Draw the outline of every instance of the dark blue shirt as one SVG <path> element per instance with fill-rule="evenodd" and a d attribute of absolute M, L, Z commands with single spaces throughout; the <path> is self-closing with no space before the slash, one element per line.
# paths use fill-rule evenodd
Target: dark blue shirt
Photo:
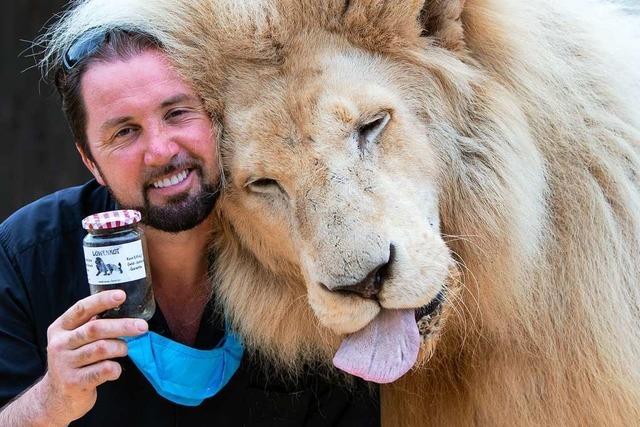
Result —
<path fill-rule="evenodd" d="M 85 233 L 81 226 L 81 220 L 91 214 L 116 208 L 107 190 L 93 180 L 84 185 L 63 190 L 43 198 L 21 209 L 0 225 L 0 407 L 37 381 L 46 371 L 47 327 L 78 300 L 89 295 L 82 244 Z M 295 383 L 264 375 L 264 369 L 257 355 L 250 358 L 245 356 L 239 370 L 223 390 L 197 407 L 186 407 L 174 404 L 158 395 L 128 358 L 117 359 L 124 369 L 120 379 L 99 386 L 97 402 L 90 412 L 72 425 L 85 426 L 252 426 L 256 425 L 301 426 L 368 426 L 379 425 L 379 410 L 377 394 L 360 382 L 350 389 L 328 383 L 318 374 L 311 371 Z M 194 344 L 199 348 L 213 348 L 223 335 L 222 323 L 208 304 Z M 158 308 L 153 318 L 149 321 L 150 329 L 171 338 L 171 332 Z"/>

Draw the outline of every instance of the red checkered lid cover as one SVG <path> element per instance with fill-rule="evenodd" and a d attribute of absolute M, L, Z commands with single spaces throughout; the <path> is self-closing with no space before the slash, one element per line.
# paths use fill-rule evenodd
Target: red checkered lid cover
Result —
<path fill-rule="evenodd" d="M 113 229 L 137 223 L 141 220 L 141 215 L 139 211 L 135 210 L 115 210 L 113 211 L 108 211 L 95 214 L 88 216 L 82 220 L 82 225 L 85 230 L 100 230 Z"/>

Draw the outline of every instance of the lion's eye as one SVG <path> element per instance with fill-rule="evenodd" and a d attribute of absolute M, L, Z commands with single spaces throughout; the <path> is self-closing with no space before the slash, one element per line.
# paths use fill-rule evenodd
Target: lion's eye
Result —
<path fill-rule="evenodd" d="M 368 145 L 376 141 L 377 138 L 390 120 L 390 114 L 384 110 L 363 124 L 358 129 L 358 146 L 361 151 Z"/>
<path fill-rule="evenodd" d="M 252 192 L 256 193 L 269 194 L 274 194 L 279 193 L 285 195 L 287 194 L 282 187 L 275 179 L 267 178 L 258 178 L 254 179 L 250 179 L 245 185 L 245 188 Z"/>

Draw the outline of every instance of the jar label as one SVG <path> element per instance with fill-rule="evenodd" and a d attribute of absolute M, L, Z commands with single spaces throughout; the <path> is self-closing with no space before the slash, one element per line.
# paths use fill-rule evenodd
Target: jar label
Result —
<path fill-rule="evenodd" d="M 141 279 L 146 277 L 146 272 L 144 260 L 142 242 L 138 240 L 133 242 L 117 245 L 97 247 L 84 247 L 85 262 L 87 271 L 88 282 L 92 285 L 103 285 L 123 283 Z"/>

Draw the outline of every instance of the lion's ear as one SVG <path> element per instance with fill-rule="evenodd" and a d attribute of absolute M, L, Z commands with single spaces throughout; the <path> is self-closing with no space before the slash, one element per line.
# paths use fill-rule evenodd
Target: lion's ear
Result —
<path fill-rule="evenodd" d="M 423 29 L 422 34 L 426 36 L 433 37 L 440 46 L 455 51 L 459 51 L 465 48 L 463 28 L 461 17 L 465 2 L 465 0 L 426 0 L 420 13 L 419 21 Z"/>
<path fill-rule="evenodd" d="M 374 50 L 394 49 L 399 44 L 411 40 L 420 35 L 433 38 L 438 45 L 453 51 L 458 51 L 464 48 L 463 28 L 461 18 L 465 0 L 342 0 L 334 0 L 334 7 L 333 12 L 341 12 L 343 28 L 346 33 L 363 45 Z M 324 2 L 316 2 L 318 7 L 327 7 Z"/>
<path fill-rule="evenodd" d="M 425 0 L 345 0 L 335 2 L 341 9 L 343 31 L 347 34 L 372 50 L 382 50 L 389 49 L 393 50 L 396 45 L 419 35 L 420 29 L 417 24 L 416 17 L 419 13 Z M 325 8 L 325 3 L 317 1 L 318 7 Z"/>

